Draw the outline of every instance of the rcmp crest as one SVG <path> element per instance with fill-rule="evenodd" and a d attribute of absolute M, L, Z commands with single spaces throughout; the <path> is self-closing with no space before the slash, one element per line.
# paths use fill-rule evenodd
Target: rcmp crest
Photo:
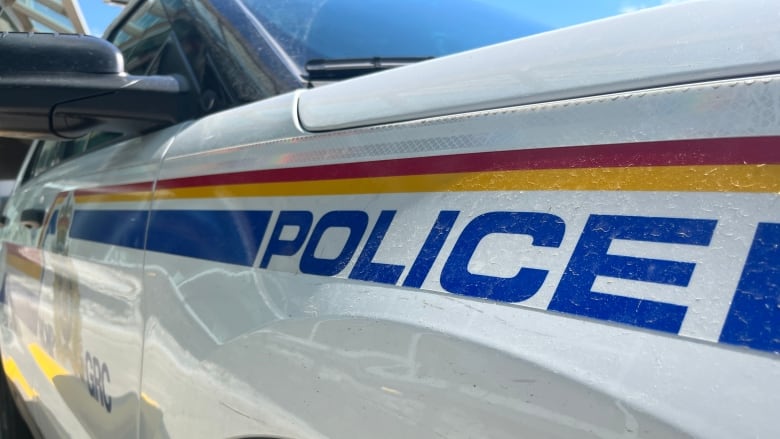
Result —
<path fill-rule="evenodd" d="M 54 355 L 62 361 L 70 365 L 73 373 L 79 376 L 83 375 L 81 328 L 81 320 L 79 308 L 80 298 L 78 273 L 72 261 L 69 257 L 69 232 L 72 221 L 74 209 L 73 193 L 67 193 L 54 219 L 54 241 L 51 251 L 53 255 L 53 281 L 52 286 L 54 322 Z"/>

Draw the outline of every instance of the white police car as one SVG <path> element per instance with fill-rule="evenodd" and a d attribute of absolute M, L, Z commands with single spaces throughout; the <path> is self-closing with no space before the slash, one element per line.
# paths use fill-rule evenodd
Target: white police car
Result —
<path fill-rule="evenodd" d="M 35 434 L 47 437 L 403 438 L 779 437 L 780 427 L 772 417 L 780 399 L 780 35 L 775 1 L 689 1 L 421 62 L 417 61 L 531 33 L 502 2 L 193 1 L 161 0 L 131 6 L 108 34 L 125 59 L 113 47 L 90 37 L 3 35 L 0 53 L 21 61 L 0 66 L 0 131 L 5 135 L 52 139 L 35 143 L 6 208 L 0 257 L 2 365 L 11 386 L 2 393 L 4 434 L 21 427 L 7 400 L 13 395 Z M 418 8 L 402 20 L 392 19 L 392 5 Z M 405 64 L 414 64 L 358 78 L 347 77 Z"/>

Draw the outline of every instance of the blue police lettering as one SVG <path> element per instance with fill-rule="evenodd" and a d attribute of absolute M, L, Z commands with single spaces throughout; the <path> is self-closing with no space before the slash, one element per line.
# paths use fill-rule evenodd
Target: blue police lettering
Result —
<path fill-rule="evenodd" d="M 688 307 L 672 304 L 600 293 L 590 290 L 597 276 L 602 276 L 687 287 L 695 265 L 691 263 L 611 255 L 607 253 L 612 240 L 616 239 L 704 246 L 708 247 L 717 221 L 692 219 L 601 215 L 591 215 L 547 309 L 673 333 L 678 333 Z"/>
<path fill-rule="evenodd" d="M 355 279 L 395 285 L 402 273 L 405 267 L 401 265 L 386 264 L 373 262 L 373 259 L 395 215 L 396 211 L 382 211 L 349 277 Z"/>
<path fill-rule="evenodd" d="M 425 280 L 441 250 L 459 214 L 459 211 L 441 211 L 436 220 L 418 255 L 413 263 L 407 276 L 402 285 L 406 287 L 420 288 Z"/>
<path fill-rule="evenodd" d="M 548 213 L 495 211 L 484 213 L 471 220 L 457 237 L 451 235 L 461 212 L 452 210 L 440 211 L 413 261 L 377 262 L 373 259 L 382 245 L 397 213 L 393 210 L 381 211 L 369 231 L 370 213 L 362 210 L 338 210 L 327 212 L 315 224 L 313 211 L 280 211 L 267 244 L 257 252 L 262 255 L 259 268 L 267 268 L 273 257 L 295 258 L 299 254 L 298 269 L 303 273 L 321 276 L 345 276 L 344 269 L 354 262 L 348 278 L 421 289 L 438 259 L 444 261 L 438 281 L 445 292 L 505 302 L 523 302 L 538 293 L 550 272 L 543 267 L 519 267 L 516 275 L 509 278 L 470 273 L 468 267 L 480 243 L 491 234 L 530 235 L 533 246 L 560 248 L 567 228 L 561 217 Z M 565 313 L 677 334 L 687 313 L 687 306 L 593 291 L 594 282 L 599 276 L 681 287 L 689 286 L 696 264 L 689 262 L 616 255 L 607 253 L 613 240 L 622 240 L 708 247 L 715 231 L 717 220 L 613 215 L 591 215 L 581 233 L 547 309 Z M 760 223 L 758 227 L 728 314 L 718 341 L 780 354 L 780 274 L 780 224 Z M 326 258 L 315 256 L 319 246 L 332 249 L 334 245 L 326 231 L 333 228 L 348 229 L 348 236 L 335 257 Z M 447 242 L 453 240 L 454 244 L 450 254 L 440 255 Z M 264 231 L 271 213 L 265 210 L 260 222 Z M 285 228 L 295 228 L 294 233 L 282 237 Z M 401 276 L 410 262 L 408 273 L 401 283 Z"/>
<path fill-rule="evenodd" d="M 469 262 L 480 241 L 488 235 L 497 233 L 527 235 L 533 237 L 532 246 L 560 247 L 565 231 L 565 224 L 560 217 L 545 213 L 511 212 L 490 212 L 474 218 L 466 227 L 458 239 L 452 252 L 446 262 L 442 271 L 440 282 L 443 288 L 452 293 L 507 302 L 518 302 L 526 300 L 534 295 L 542 285 L 548 273 L 547 270 L 524 267 L 513 278 L 502 278 L 471 273 L 467 270 Z"/>
<path fill-rule="evenodd" d="M 756 349 L 773 352 L 780 352 L 780 224 L 759 223 L 733 300 L 720 337 L 720 342 L 750 347 Z"/>
<path fill-rule="evenodd" d="M 108 386 L 111 382 L 109 370 L 107 364 L 99 360 L 97 356 L 91 355 L 89 351 L 85 352 L 84 377 L 91 397 L 97 401 L 106 411 L 110 413 L 112 409 L 112 399 L 108 391 Z"/>
<path fill-rule="evenodd" d="M 343 270 L 352 258 L 366 230 L 368 223 L 368 215 L 362 211 L 332 211 L 322 216 L 315 226 L 302 255 L 299 265 L 300 271 L 304 273 L 326 276 L 334 276 Z M 325 231 L 330 228 L 349 228 L 349 236 L 339 254 L 334 259 L 319 258 L 314 255 Z"/>
<path fill-rule="evenodd" d="M 281 211 L 275 225 L 265 252 L 260 264 L 260 268 L 267 268 L 272 256 L 276 255 L 283 256 L 291 256 L 297 253 L 303 245 L 313 222 L 313 214 L 308 211 Z M 281 235 L 285 226 L 294 226 L 298 228 L 296 235 L 293 239 L 287 240 L 282 239 Z"/>

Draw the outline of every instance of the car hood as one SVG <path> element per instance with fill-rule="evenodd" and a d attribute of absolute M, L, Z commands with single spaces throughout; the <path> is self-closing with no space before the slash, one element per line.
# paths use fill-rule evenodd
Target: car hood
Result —
<path fill-rule="evenodd" d="M 551 101 L 700 81 L 780 72 L 780 10 L 774 0 L 754 0 L 744 1 L 714 0 L 685 2 L 623 15 L 528 37 L 417 64 L 328 85 L 301 93 L 298 108 L 301 126 L 310 131 L 324 131 L 397 122 L 424 117 Z"/>

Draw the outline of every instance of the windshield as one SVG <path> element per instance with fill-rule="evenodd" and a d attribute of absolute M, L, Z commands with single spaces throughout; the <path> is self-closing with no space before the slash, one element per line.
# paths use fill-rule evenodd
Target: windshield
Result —
<path fill-rule="evenodd" d="M 303 70 L 307 62 L 314 59 L 348 59 L 406 57 L 437 57 L 504 41 L 544 31 L 546 27 L 524 18 L 522 2 L 509 0 L 243 0 L 245 4 L 293 61 Z"/>

